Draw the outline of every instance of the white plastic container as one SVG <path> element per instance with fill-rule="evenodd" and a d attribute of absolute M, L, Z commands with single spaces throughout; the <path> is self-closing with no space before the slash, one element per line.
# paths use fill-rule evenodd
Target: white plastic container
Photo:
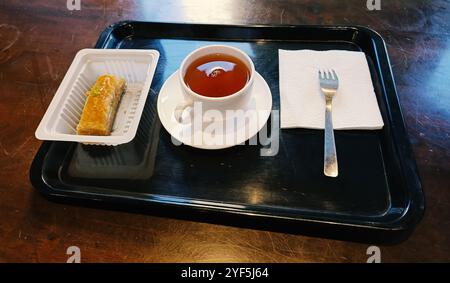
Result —
<path fill-rule="evenodd" d="M 159 58 L 159 52 L 155 50 L 100 49 L 83 49 L 78 52 L 57 91 L 35 133 L 36 138 L 40 140 L 68 141 L 99 145 L 117 145 L 129 142 L 135 137 L 145 103 Z M 85 102 L 87 92 L 95 82 L 98 77 L 105 74 L 111 74 L 125 79 L 127 84 L 126 91 L 120 102 L 110 136 L 77 135 L 76 130 Z"/>

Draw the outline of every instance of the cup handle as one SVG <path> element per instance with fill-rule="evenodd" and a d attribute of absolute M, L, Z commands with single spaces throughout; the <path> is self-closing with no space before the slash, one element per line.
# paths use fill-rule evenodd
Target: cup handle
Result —
<path fill-rule="evenodd" d="M 192 109 L 188 111 L 190 111 L 192 110 L 193 102 L 193 100 L 189 99 L 182 102 L 177 105 L 174 111 L 174 116 L 177 122 L 179 123 L 183 123 L 183 113 L 188 110 L 189 106 Z"/>

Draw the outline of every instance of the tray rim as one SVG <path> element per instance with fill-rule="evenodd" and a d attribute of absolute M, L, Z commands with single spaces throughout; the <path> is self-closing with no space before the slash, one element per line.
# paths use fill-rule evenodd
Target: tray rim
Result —
<path fill-rule="evenodd" d="M 131 27 L 136 24 L 143 25 L 161 24 L 165 25 L 180 26 L 191 26 L 215 28 L 264 28 L 310 29 L 347 30 L 352 30 L 356 32 L 364 32 L 372 38 L 372 41 L 375 46 L 376 56 L 378 65 L 376 69 L 381 72 L 380 83 L 382 90 L 386 95 L 386 98 L 391 100 L 386 102 L 391 106 L 388 110 L 388 114 L 391 123 L 395 123 L 396 132 L 392 132 L 396 139 L 401 139 L 393 144 L 397 147 L 404 183 L 408 196 L 407 200 L 409 201 L 403 213 L 396 219 L 376 226 L 330 221 L 320 221 L 313 219 L 306 219 L 303 217 L 295 218 L 295 222 L 309 222 L 344 226 L 359 227 L 370 230 L 399 231 L 411 231 L 416 226 L 423 216 L 425 208 L 425 199 L 417 166 L 406 130 L 406 126 L 400 106 L 388 53 L 385 42 L 379 33 L 367 27 L 355 25 L 261 25 L 257 24 L 243 25 L 198 24 L 131 21 L 120 21 L 109 26 L 102 32 L 94 48 L 104 48 L 107 41 L 118 28 Z M 44 142 L 38 152 L 34 160 L 30 169 L 30 179 L 32 183 L 41 194 L 49 198 L 55 199 L 66 198 L 79 199 L 83 194 L 82 192 L 78 197 L 75 191 L 73 196 L 66 195 L 62 195 L 50 187 L 41 176 L 36 176 L 42 162 L 44 152 L 51 142 Z M 270 217 L 270 215 L 259 213 L 259 215 L 247 211 L 225 211 L 220 213 L 229 213 L 242 215 L 244 212 L 253 216 Z M 158 201 L 149 199 L 148 201 L 142 200 L 135 200 L 144 205 L 151 203 L 158 203 Z M 115 202 L 120 201 L 121 197 L 115 197 L 107 196 L 109 202 Z M 397 117 L 394 121 L 391 116 L 391 109 L 394 105 Z M 160 204 L 171 205 L 178 205 L 175 203 L 160 202 Z M 213 210 L 215 208 L 201 207 L 202 210 Z M 402 146 L 399 148 L 399 142 Z"/>

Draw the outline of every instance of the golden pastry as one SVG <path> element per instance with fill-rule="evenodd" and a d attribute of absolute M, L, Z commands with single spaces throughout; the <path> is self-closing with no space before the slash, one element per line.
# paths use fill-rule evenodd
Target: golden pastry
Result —
<path fill-rule="evenodd" d="M 77 129 L 77 134 L 82 135 L 96 135 L 103 136 L 110 135 L 113 123 L 115 118 L 118 105 L 125 89 L 125 80 L 111 75 L 103 75 L 98 77 L 95 83 L 90 90 L 86 93 L 87 97 Z"/>

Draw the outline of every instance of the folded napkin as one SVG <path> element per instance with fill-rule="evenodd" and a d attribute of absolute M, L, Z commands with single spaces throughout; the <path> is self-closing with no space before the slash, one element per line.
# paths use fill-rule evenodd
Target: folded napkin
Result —
<path fill-rule="evenodd" d="M 281 115 L 281 128 L 300 128 L 323 129 L 325 121 L 325 99 L 320 90 L 318 74 L 318 69 L 334 69 L 339 77 L 339 88 L 333 99 L 333 109 L 332 116 L 334 129 L 379 129 L 383 127 L 383 122 L 374 91 L 369 69 L 365 54 L 361 52 L 334 50 L 326 51 L 300 50 L 296 51 L 279 50 L 280 101 Z"/>

